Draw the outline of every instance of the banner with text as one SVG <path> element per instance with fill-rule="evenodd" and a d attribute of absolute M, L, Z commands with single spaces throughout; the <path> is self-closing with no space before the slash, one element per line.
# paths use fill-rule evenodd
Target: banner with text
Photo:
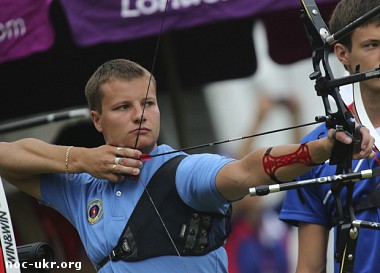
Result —
<path fill-rule="evenodd" d="M 33 53 L 40 52 L 49 49 L 52 45 L 54 41 L 54 31 L 49 16 L 49 8 L 52 0 L 0 0 L 0 62 L 3 62 L 20 58 L 25 57 Z"/>
<path fill-rule="evenodd" d="M 293 7 L 302 7 L 299 0 L 193 0 L 113 0 L 103 1 L 83 0 L 79 1 L 65 0 L 60 0 L 66 14 L 75 41 L 78 45 L 87 46 L 105 42 L 111 42 L 135 39 L 153 35 L 157 35 L 160 31 L 161 23 L 163 19 L 165 8 L 167 3 L 167 10 L 163 28 L 163 32 L 187 28 L 204 24 L 252 16 L 262 12 L 266 12 L 278 9 Z M 317 3 L 328 2 L 332 0 L 319 0 Z"/>

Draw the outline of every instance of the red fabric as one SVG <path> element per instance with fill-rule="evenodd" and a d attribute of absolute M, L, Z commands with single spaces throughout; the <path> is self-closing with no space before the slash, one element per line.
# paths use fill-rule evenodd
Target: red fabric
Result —
<path fill-rule="evenodd" d="M 1 246 L 1 243 L 0 246 L 0 272 L 5 272 L 4 261 L 3 254 Z"/>
<path fill-rule="evenodd" d="M 312 160 L 310 156 L 309 150 L 307 144 L 301 144 L 298 149 L 294 152 L 287 154 L 279 156 L 273 156 L 268 152 L 264 155 L 262 160 L 264 169 L 268 176 L 273 177 L 278 169 L 285 166 L 296 163 L 300 163 L 304 165 L 308 165 L 312 164 Z"/>
<path fill-rule="evenodd" d="M 236 255 L 238 255 L 237 250 L 241 242 L 245 241 L 248 237 L 252 237 L 255 232 L 255 230 L 252 225 L 245 220 L 243 219 L 239 219 L 239 220 L 235 222 L 232 230 L 229 236 L 225 245 L 225 248 L 228 254 L 228 272 L 231 273 L 239 273 L 239 271 Z"/>
<path fill-rule="evenodd" d="M 58 240 L 63 249 L 65 261 L 79 261 L 83 252 L 83 246 L 81 242 L 80 238 L 76 230 L 69 221 L 65 218 L 59 213 L 53 209 L 45 206 L 37 205 L 36 210 L 38 214 L 46 235 L 49 241 L 56 241 Z"/>

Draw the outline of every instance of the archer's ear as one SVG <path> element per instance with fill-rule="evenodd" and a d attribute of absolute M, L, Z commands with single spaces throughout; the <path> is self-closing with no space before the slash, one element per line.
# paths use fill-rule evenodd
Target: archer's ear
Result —
<path fill-rule="evenodd" d="M 91 118 L 95 127 L 97 130 L 97 131 L 101 133 L 103 131 L 102 128 L 101 122 L 100 120 L 100 116 L 98 112 L 93 110 L 91 112 Z"/>
<path fill-rule="evenodd" d="M 350 63 L 349 52 L 347 48 L 342 44 L 340 43 L 336 43 L 334 46 L 334 52 L 337 57 L 342 64 L 347 68 L 351 67 L 350 66 Z"/>

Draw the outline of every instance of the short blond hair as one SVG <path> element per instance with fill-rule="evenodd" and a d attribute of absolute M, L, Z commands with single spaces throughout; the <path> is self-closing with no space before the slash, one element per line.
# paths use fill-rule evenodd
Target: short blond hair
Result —
<path fill-rule="evenodd" d="M 85 88 L 85 94 L 89 108 L 90 110 L 94 110 L 100 113 L 102 112 L 102 104 L 101 104 L 103 96 L 102 89 L 102 85 L 107 82 L 111 80 L 121 79 L 130 80 L 147 76 L 151 78 L 151 73 L 146 69 L 140 65 L 132 61 L 125 59 L 115 59 L 106 62 L 99 67 L 93 74 L 88 81 Z M 151 81 L 154 86 L 156 86 L 156 81 L 152 75 Z"/>

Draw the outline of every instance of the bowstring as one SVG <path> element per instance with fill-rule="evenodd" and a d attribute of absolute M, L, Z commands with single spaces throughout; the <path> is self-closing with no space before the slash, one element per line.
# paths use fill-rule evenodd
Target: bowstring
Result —
<path fill-rule="evenodd" d="M 146 94 L 144 99 L 144 103 L 141 116 L 135 143 L 135 150 L 137 147 L 141 130 L 142 126 L 142 124 L 145 112 L 147 98 L 148 98 L 150 86 L 152 82 L 153 78 L 153 73 L 156 63 L 157 56 L 163 29 L 164 23 L 166 16 L 166 15 L 168 4 L 170 0 L 166 0 L 166 2 L 163 17 L 162 19 L 158 37 L 154 53 L 152 64 L 150 71 L 150 74 Z"/>
<path fill-rule="evenodd" d="M 147 90 L 145 95 L 143 107 L 137 134 L 134 149 L 137 149 L 139 139 L 143 121 L 145 112 L 146 104 L 147 99 L 149 94 L 149 90 L 153 80 L 153 72 L 155 68 L 156 64 L 157 56 L 163 30 L 165 20 L 167 12 L 168 6 L 170 0 L 166 0 L 165 6 L 159 32 L 153 58 L 148 84 Z M 143 182 L 139 176 L 138 180 L 143 187 L 160 221 L 172 245 L 186 272 L 189 273 L 189 271 L 172 237 L 153 200 L 146 186 Z"/>

